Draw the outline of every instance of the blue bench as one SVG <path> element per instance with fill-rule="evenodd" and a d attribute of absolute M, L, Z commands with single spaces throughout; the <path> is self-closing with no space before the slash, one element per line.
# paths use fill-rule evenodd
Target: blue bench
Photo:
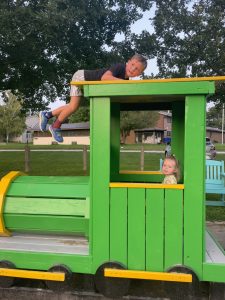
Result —
<path fill-rule="evenodd" d="M 214 201 L 206 200 L 206 204 L 208 205 L 215 206 L 225 206 L 224 196 L 225 192 L 225 180 L 224 165 L 224 161 L 208 160 L 206 160 L 206 188 L 205 190 L 206 194 L 217 194 L 221 195 L 221 197 L 220 201 Z"/>
<path fill-rule="evenodd" d="M 225 202 L 224 198 L 225 192 L 225 178 L 224 165 L 224 161 L 208 160 L 206 160 L 206 177 L 205 182 L 206 184 L 205 189 L 205 193 L 208 194 L 217 194 L 221 195 L 221 199 L 217 201 L 215 200 L 207 200 L 206 198 L 206 205 L 213 206 L 225 206 Z M 160 170 L 162 170 L 163 159 L 160 159 Z"/>

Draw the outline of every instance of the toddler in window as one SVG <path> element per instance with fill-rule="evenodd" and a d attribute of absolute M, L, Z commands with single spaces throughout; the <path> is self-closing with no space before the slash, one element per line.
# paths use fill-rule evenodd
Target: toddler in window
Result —
<path fill-rule="evenodd" d="M 177 159 L 172 155 L 167 157 L 166 157 L 163 163 L 162 169 L 162 173 L 166 176 L 165 177 L 162 183 L 165 184 L 177 184 L 180 178 L 180 172 L 179 163 Z"/>

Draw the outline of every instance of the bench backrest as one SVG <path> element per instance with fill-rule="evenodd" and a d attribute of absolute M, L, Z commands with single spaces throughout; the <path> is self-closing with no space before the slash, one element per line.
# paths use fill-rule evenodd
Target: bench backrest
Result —
<path fill-rule="evenodd" d="M 206 184 L 224 184 L 224 179 L 222 175 L 223 173 L 224 175 L 224 161 L 208 160 L 206 160 Z"/>

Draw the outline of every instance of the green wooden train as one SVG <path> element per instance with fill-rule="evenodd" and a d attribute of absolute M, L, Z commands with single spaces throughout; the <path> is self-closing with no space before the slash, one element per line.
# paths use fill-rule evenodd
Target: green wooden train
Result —
<path fill-rule="evenodd" d="M 15 277 L 44 279 L 49 287 L 68 289 L 74 282 L 73 273 L 94 274 L 97 291 L 108 296 L 120 296 L 128 292 L 129 283 L 132 278 L 184 282 L 202 281 L 225 282 L 225 252 L 206 229 L 205 220 L 205 124 L 206 97 L 214 92 L 214 78 L 185 79 L 101 82 L 85 82 L 75 83 L 83 86 L 84 94 L 90 101 L 91 136 L 90 157 L 90 176 L 71 177 L 27 176 L 15 171 L 6 175 L 0 182 L 0 232 L 0 286 L 11 286 Z M 162 185 L 162 175 L 158 172 L 120 172 L 120 111 L 125 110 L 163 110 L 172 110 L 172 150 L 181 163 L 183 177 L 178 185 Z"/>

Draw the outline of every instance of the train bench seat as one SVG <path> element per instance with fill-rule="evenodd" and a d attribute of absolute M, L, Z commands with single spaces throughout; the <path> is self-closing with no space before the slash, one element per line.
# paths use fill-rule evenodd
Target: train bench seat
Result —
<path fill-rule="evenodd" d="M 211 201 L 207 199 L 206 203 L 207 205 L 216 206 L 225 206 L 224 196 L 225 192 L 225 180 L 224 165 L 224 161 L 208 160 L 206 160 L 206 179 L 205 184 L 206 182 L 205 190 L 206 194 L 217 194 L 221 195 L 221 200 L 219 201 Z"/>

